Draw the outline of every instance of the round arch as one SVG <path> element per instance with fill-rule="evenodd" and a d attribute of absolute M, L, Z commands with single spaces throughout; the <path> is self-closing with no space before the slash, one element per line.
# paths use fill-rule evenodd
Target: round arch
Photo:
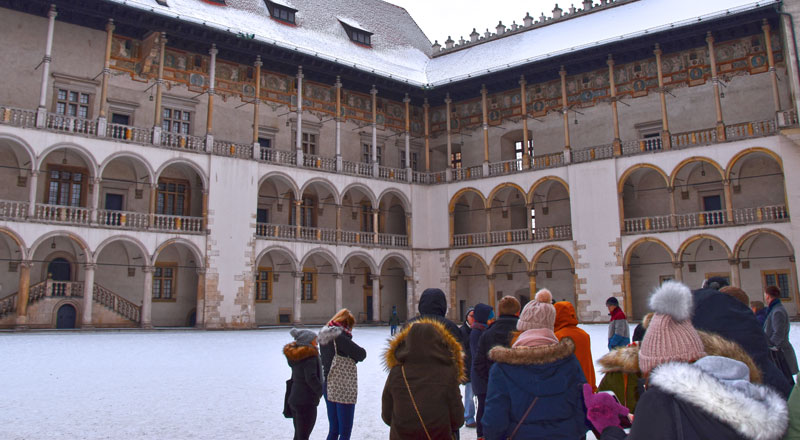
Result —
<path fill-rule="evenodd" d="M 411 214 L 411 204 L 407 196 L 396 188 L 387 188 L 381 192 L 381 193 L 378 197 L 378 206 L 385 196 L 391 195 L 395 195 L 401 202 L 404 210 L 406 214 Z"/>
<path fill-rule="evenodd" d="M 761 153 L 765 154 L 769 156 L 777 162 L 782 171 L 784 170 L 782 158 L 771 150 L 761 147 L 751 147 L 753 148 L 748 148 L 737 153 L 729 162 L 726 168 L 726 171 L 724 175 L 726 180 L 731 180 L 731 173 L 734 169 L 738 161 L 750 154 L 757 153 Z"/>
<path fill-rule="evenodd" d="M 557 245 L 548 245 L 539 250 L 534 256 L 531 261 L 530 266 L 531 270 L 535 269 L 536 266 L 540 258 L 547 252 L 551 250 L 559 251 L 564 254 L 568 259 L 572 268 L 575 269 L 575 263 L 574 259 L 571 254 L 561 247 Z"/>
<path fill-rule="evenodd" d="M 152 265 L 152 261 L 150 259 L 151 254 L 147 250 L 145 245 L 139 240 L 137 238 L 125 235 L 119 235 L 117 236 L 113 236 L 106 239 L 98 245 L 93 254 L 94 261 L 97 261 L 102 252 L 105 247 L 114 242 L 121 241 L 131 244 L 141 252 L 144 259 L 143 265 L 148 266 Z"/>
<path fill-rule="evenodd" d="M 317 254 L 320 254 L 331 263 L 333 271 L 337 273 L 341 273 L 341 267 L 345 267 L 343 263 L 340 267 L 338 260 L 335 255 L 328 250 L 322 247 L 318 247 L 308 251 L 299 262 L 298 270 L 302 270 L 310 257 Z"/>
<path fill-rule="evenodd" d="M 156 183 L 155 177 L 155 173 L 150 163 L 142 156 L 133 152 L 120 152 L 112 154 L 108 157 L 99 165 L 98 176 L 102 176 L 105 169 L 112 161 L 122 158 L 129 158 L 141 164 L 147 170 L 149 179 L 149 184 L 152 185 Z"/>
<path fill-rule="evenodd" d="M 9 141 L 19 145 L 25 152 L 27 156 L 27 160 L 29 161 L 31 170 L 38 170 L 38 162 L 34 151 L 30 144 L 23 139 L 19 137 L 9 133 L 0 133 L 0 141 Z M 24 163 L 24 161 L 20 161 L 20 163 Z M 19 156 L 17 160 L 20 160 Z"/>
<path fill-rule="evenodd" d="M 459 255 L 452 265 L 450 271 L 451 275 L 456 275 L 456 271 L 459 265 L 466 259 L 470 257 L 474 257 L 483 265 L 484 271 L 488 276 L 489 272 L 489 267 L 481 256 L 476 253 L 472 252 L 466 252 L 466 253 Z"/>
<path fill-rule="evenodd" d="M 675 181 L 677 178 L 678 174 L 683 167 L 691 163 L 698 162 L 702 162 L 706 163 L 710 165 L 719 172 L 720 178 L 724 178 L 726 174 L 720 165 L 715 161 L 709 158 L 698 156 L 694 156 L 685 159 L 678 164 L 673 170 L 670 176 L 669 187 L 675 187 Z"/>
<path fill-rule="evenodd" d="M 790 241 L 782 234 L 774 230 L 763 228 L 752 230 L 742 236 L 737 242 L 734 247 L 733 254 L 733 258 L 739 258 L 740 253 L 744 245 L 749 239 L 761 234 L 766 234 L 774 236 L 783 242 L 789 251 L 794 255 L 794 248 Z"/>
<path fill-rule="evenodd" d="M 459 198 L 463 195 L 469 192 L 473 192 L 477 194 L 480 198 L 483 204 L 484 210 L 487 206 L 487 200 L 479 190 L 473 187 L 466 187 L 457 191 L 451 198 L 449 205 L 449 212 L 453 213 L 455 209 L 455 205 Z"/>
<path fill-rule="evenodd" d="M 368 265 L 370 269 L 370 273 L 375 274 L 380 274 L 380 268 L 376 266 L 374 259 L 370 255 L 365 252 L 361 251 L 353 251 L 344 258 L 341 265 L 342 271 L 344 268 L 351 259 L 355 257 L 359 257 L 363 259 Z"/>
<path fill-rule="evenodd" d="M 85 263 L 89 264 L 93 263 L 93 255 L 86 241 L 81 237 L 71 232 L 63 230 L 57 230 L 55 231 L 51 231 L 38 238 L 31 246 L 28 255 L 33 256 L 38 249 L 39 246 L 46 241 L 52 238 L 59 237 L 64 237 L 76 243 L 84 253 L 85 259 Z"/>
<path fill-rule="evenodd" d="M 517 256 L 526 262 L 526 270 L 530 273 L 530 267 L 527 263 L 529 259 L 519 251 L 515 249 L 503 249 L 496 254 L 492 259 L 488 267 L 487 275 L 491 275 L 495 273 L 496 265 L 499 261 L 502 258 L 506 255 L 512 254 Z"/>
<path fill-rule="evenodd" d="M 676 253 L 676 257 L 677 261 L 681 261 L 684 254 L 689 246 L 695 242 L 699 240 L 706 239 L 714 241 L 721 245 L 725 251 L 728 259 L 732 259 L 732 255 L 730 247 L 722 240 L 714 235 L 706 234 L 699 234 L 688 238 L 681 245 Z"/>
<path fill-rule="evenodd" d="M 283 172 L 279 171 L 272 171 L 261 177 L 258 182 L 258 189 L 268 180 L 274 178 L 281 180 L 285 184 L 292 190 L 295 199 L 299 199 L 299 189 L 294 180 L 290 176 Z"/>
<path fill-rule="evenodd" d="M 537 180 L 531 187 L 527 194 L 527 202 L 531 204 L 533 195 L 538 188 L 538 187 L 547 182 L 557 182 L 561 184 L 566 190 L 568 195 L 570 192 L 570 188 L 568 183 L 563 179 L 557 176 L 546 176 Z"/>
<path fill-rule="evenodd" d="M 379 205 L 374 193 L 369 187 L 363 184 L 359 183 L 351 183 L 344 188 L 341 192 L 341 198 L 343 199 L 351 189 L 358 189 L 361 191 L 370 199 L 373 209 L 377 209 Z"/>
<path fill-rule="evenodd" d="M 37 167 L 37 171 L 43 171 L 41 169 L 42 164 L 47 156 L 59 149 L 67 149 L 76 153 L 85 161 L 89 169 L 91 177 L 98 177 L 98 165 L 94 156 L 84 147 L 74 143 L 65 142 L 67 143 L 57 143 L 47 148 L 40 153 L 36 161 Z"/>
<path fill-rule="evenodd" d="M 29 259 L 29 255 L 33 255 L 28 253 L 28 249 L 25 244 L 23 239 L 14 231 L 6 227 L 0 226 L 0 234 L 6 235 L 9 238 L 18 246 L 21 255 L 21 259 L 25 260 Z"/>
<path fill-rule="evenodd" d="M 156 170 L 155 181 L 157 182 L 163 172 L 169 167 L 173 165 L 185 165 L 187 166 L 197 173 L 201 180 L 203 185 L 203 190 L 207 191 L 209 187 L 208 177 L 200 167 L 200 166 L 193 161 L 181 158 L 174 158 L 164 163 Z"/>
<path fill-rule="evenodd" d="M 489 195 L 486 199 L 487 202 L 490 203 L 498 193 L 504 189 L 509 188 L 513 188 L 519 191 L 522 196 L 526 198 L 527 203 L 527 196 L 525 191 L 518 185 L 514 183 L 510 182 L 506 182 L 497 186 L 491 191 Z"/>
<path fill-rule="evenodd" d="M 298 193 L 300 198 L 310 186 L 316 183 L 321 185 L 327 189 L 333 195 L 335 204 L 339 205 L 341 197 L 337 191 L 335 185 L 326 179 L 317 177 L 309 180 L 303 184 Z M 369 192 L 369 197 L 374 201 L 374 196 Z"/>
<path fill-rule="evenodd" d="M 668 254 L 672 262 L 676 262 L 676 253 L 671 250 L 668 245 L 659 239 L 652 237 L 642 237 L 629 245 L 625 253 L 624 259 L 623 259 L 625 267 L 629 266 L 631 262 L 631 258 L 635 250 L 641 245 L 645 243 L 652 243 L 658 245 L 664 249 Z"/>
<path fill-rule="evenodd" d="M 618 193 L 623 193 L 623 188 L 628 178 L 630 178 L 636 171 L 644 169 L 649 169 L 654 171 L 661 176 L 664 180 L 666 186 L 669 187 L 671 184 L 669 176 L 658 166 L 646 163 L 637 164 L 627 169 L 618 180 Z"/>
<path fill-rule="evenodd" d="M 300 268 L 298 261 L 293 253 L 286 247 L 277 245 L 273 245 L 261 251 L 258 255 L 255 260 L 256 265 L 267 255 L 272 252 L 275 252 L 285 257 L 289 261 L 292 266 L 292 271 L 297 272 Z"/>
<path fill-rule="evenodd" d="M 411 276 L 412 272 L 411 269 L 411 265 L 407 258 L 403 255 L 396 252 L 391 252 L 382 258 L 378 266 L 379 268 L 383 268 L 383 267 L 390 259 L 394 258 L 401 262 L 405 272 L 406 276 Z"/>
<path fill-rule="evenodd" d="M 201 251 L 194 243 L 183 238 L 172 238 L 160 244 L 156 249 L 151 258 L 151 262 L 157 262 L 160 254 L 168 247 L 172 245 L 183 245 L 190 250 L 198 263 L 198 267 L 203 268 L 205 267 L 205 260 Z"/>

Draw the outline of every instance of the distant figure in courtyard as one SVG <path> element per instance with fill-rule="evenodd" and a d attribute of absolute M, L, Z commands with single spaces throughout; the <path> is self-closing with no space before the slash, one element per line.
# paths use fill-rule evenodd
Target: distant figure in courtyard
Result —
<path fill-rule="evenodd" d="M 418 306 L 419 315 L 407 321 L 406 326 L 422 318 L 426 318 L 438 321 L 444 325 L 447 329 L 456 339 L 459 343 L 464 344 L 464 342 L 461 338 L 461 333 L 457 325 L 445 317 L 448 310 L 446 296 L 442 290 L 437 288 L 427 288 L 421 294 Z"/>
<path fill-rule="evenodd" d="M 283 351 L 292 370 L 292 383 L 288 401 L 292 413 L 294 428 L 294 440 L 308 440 L 316 422 L 318 404 L 323 393 L 322 370 L 317 344 L 317 338 L 315 332 L 305 329 L 292 329 L 290 333 L 295 342 L 285 345 Z"/>
<path fill-rule="evenodd" d="M 630 332 L 626 317 L 619 305 L 618 299 L 615 297 L 611 297 L 606 300 L 606 305 L 609 311 L 610 319 L 608 331 L 608 349 L 612 350 L 619 347 L 626 347 L 630 342 Z"/>
<path fill-rule="evenodd" d="M 463 382 L 466 372 L 463 359 L 461 345 L 440 320 L 423 318 L 411 322 L 392 339 L 384 355 L 385 367 L 389 370 L 382 396 L 382 419 L 390 428 L 390 440 L 408 440 L 451 439 L 462 425 L 464 420 L 459 384 Z"/>
<path fill-rule="evenodd" d="M 398 327 L 400 323 L 399 317 L 397 314 L 396 307 L 394 306 L 393 305 L 392 314 L 389 320 L 390 330 L 390 336 L 394 336 Z"/>
<path fill-rule="evenodd" d="M 325 382 L 325 399 L 329 424 L 329 433 L 326 440 L 349 440 L 353 426 L 354 412 L 358 392 L 356 363 L 364 360 L 366 356 L 366 351 L 352 340 L 352 330 L 356 319 L 348 309 L 341 309 L 318 334 Z"/>
<path fill-rule="evenodd" d="M 556 316 L 554 326 L 554 332 L 559 341 L 568 337 L 575 343 L 575 355 L 581 365 L 587 383 L 591 386 L 592 392 L 596 392 L 597 388 L 591 350 L 591 340 L 589 334 L 577 326 L 578 322 L 574 307 L 571 302 L 565 301 L 555 302 Z"/>
<path fill-rule="evenodd" d="M 487 392 L 487 381 L 482 378 L 478 373 L 476 363 L 477 359 L 480 339 L 488 327 L 489 320 L 494 317 L 493 308 L 485 303 L 477 303 L 473 311 L 474 320 L 470 334 L 469 341 L 472 363 L 469 370 L 470 380 L 472 384 L 472 390 L 477 399 L 476 424 L 478 438 L 483 437 L 483 431 L 481 423 L 481 418 L 485 408 L 485 400 Z"/>
<path fill-rule="evenodd" d="M 645 335 L 647 329 L 653 316 L 652 311 L 643 318 L 642 322 L 635 327 L 634 332 L 632 339 L 632 343 L 640 343 L 643 339 Z"/>
<path fill-rule="evenodd" d="M 776 286 L 768 286 L 764 292 L 764 299 L 767 306 L 767 315 L 764 325 L 764 332 L 767 338 L 773 359 L 792 385 L 794 385 L 793 375 L 798 373 L 798 365 L 794 349 L 789 340 L 789 332 L 790 328 L 788 314 L 781 301 L 781 290 Z"/>
<path fill-rule="evenodd" d="M 464 322 L 459 328 L 461 337 L 466 366 L 472 366 L 472 355 L 469 342 L 472 325 L 474 322 L 474 310 L 471 306 L 467 311 Z M 468 373 L 465 379 L 464 405 L 465 409 L 464 414 L 465 422 L 465 426 L 469 428 L 473 428 L 477 426 L 475 419 L 475 409 L 474 394 L 472 388 L 472 383 Z"/>
<path fill-rule="evenodd" d="M 750 301 L 750 307 L 756 317 L 761 325 L 763 325 L 766 319 L 767 314 L 767 310 L 763 301 Z"/>

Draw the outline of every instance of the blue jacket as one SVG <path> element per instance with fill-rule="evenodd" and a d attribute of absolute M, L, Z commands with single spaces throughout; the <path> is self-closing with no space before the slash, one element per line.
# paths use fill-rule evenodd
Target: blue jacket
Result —
<path fill-rule="evenodd" d="M 576 440 L 582 438 L 587 431 L 581 385 L 586 382 L 582 369 L 574 354 L 574 344 L 570 338 L 564 338 L 559 343 L 545 346 L 508 348 L 499 346 L 490 350 L 490 358 L 496 362 L 491 368 L 485 410 L 482 420 L 484 435 L 487 440 L 501 440 L 509 437 L 535 398 L 538 400 L 518 431 L 516 438 L 528 440 L 543 439 L 565 439 Z"/>

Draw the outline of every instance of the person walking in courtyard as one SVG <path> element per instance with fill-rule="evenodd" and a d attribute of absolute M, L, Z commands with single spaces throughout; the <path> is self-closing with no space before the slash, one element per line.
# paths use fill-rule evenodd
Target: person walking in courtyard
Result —
<path fill-rule="evenodd" d="M 492 306 L 483 303 L 479 303 L 473 308 L 474 320 L 469 337 L 469 344 L 471 356 L 471 364 L 469 373 L 472 386 L 472 390 L 477 399 L 476 423 L 477 437 L 481 438 L 483 435 L 481 420 L 485 407 L 485 401 L 487 390 L 487 381 L 478 374 L 476 363 L 477 354 L 481 337 L 488 327 L 488 321 L 494 317 Z"/>
<path fill-rule="evenodd" d="M 465 426 L 469 428 L 473 428 L 477 426 L 475 419 L 475 402 L 471 379 L 467 373 L 464 386 L 464 404 L 465 410 L 464 414 L 465 422 Z M 474 310 L 471 306 L 467 311 L 464 322 L 459 328 L 461 336 L 466 366 L 472 366 L 472 355 L 469 342 L 472 324 L 474 323 Z"/>
<path fill-rule="evenodd" d="M 400 324 L 399 316 L 397 314 L 396 307 L 395 308 L 393 305 L 392 314 L 389 320 L 390 330 L 390 335 L 393 336 L 395 335 L 397 328 Z"/>
<path fill-rule="evenodd" d="M 587 382 L 591 387 L 593 393 L 597 390 L 595 378 L 595 371 L 592 359 L 591 346 L 591 340 L 589 334 L 583 330 L 577 327 L 578 322 L 573 305 L 567 301 L 561 301 L 554 304 L 556 315 L 554 327 L 554 333 L 559 340 L 569 337 L 575 345 L 575 355 L 581 365 L 585 377 Z"/>
<path fill-rule="evenodd" d="M 316 422 L 317 409 L 323 390 L 321 364 L 317 344 L 317 335 L 312 331 L 305 329 L 292 329 L 290 333 L 295 341 L 284 346 L 283 352 L 292 371 L 292 383 L 288 401 L 292 413 L 294 428 L 294 440 L 308 440 Z"/>
<path fill-rule="evenodd" d="M 357 384 L 357 372 L 356 363 L 363 361 L 366 357 L 366 351 L 352 340 L 352 331 L 355 322 L 355 318 L 348 309 L 340 309 L 319 333 L 319 340 L 325 383 L 325 398 L 329 427 L 329 433 L 326 440 L 349 440 L 351 434 L 358 391 Z"/>
<path fill-rule="evenodd" d="M 582 384 L 586 383 L 581 366 L 574 354 L 575 346 L 569 336 L 559 341 L 553 331 L 556 312 L 553 304 L 531 301 L 522 310 L 516 327 L 521 332 L 510 347 L 496 346 L 490 350 L 489 357 L 495 362 L 490 372 L 485 412 L 482 421 L 486 440 L 504 440 L 509 438 L 530 440 L 561 439 L 581 439 L 587 431 L 582 395 Z"/>
<path fill-rule="evenodd" d="M 464 380 L 466 372 L 460 344 L 440 320 L 423 318 L 410 323 L 393 338 L 384 354 L 384 365 L 389 370 L 382 396 L 382 419 L 390 428 L 390 440 L 412 440 L 451 439 L 464 422 L 462 401 L 459 386 Z"/>
<path fill-rule="evenodd" d="M 750 301 L 750 307 L 756 317 L 761 325 L 763 326 L 764 322 L 766 321 L 767 311 L 766 307 L 763 301 Z"/>
<path fill-rule="evenodd" d="M 793 375 L 798 374 L 798 365 L 794 349 L 789 340 L 789 321 L 788 314 L 781 301 L 781 290 L 776 286 L 768 286 L 764 292 L 764 301 L 767 305 L 767 315 L 764 324 L 764 332 L 767 338 L 773 359 L 792 385 L 794 385 Z"/>
<path fill-rule="evenodd" d="M 606 305 L 609 311 L 610 319 L 608 330 L 608 347 L 609 351 L 619 347 L 626 347 L 630 342 L 630 330 L 624 313 L 619 306 L 618 298 L 614 297 L 611 297 L 606 300 Z"/>

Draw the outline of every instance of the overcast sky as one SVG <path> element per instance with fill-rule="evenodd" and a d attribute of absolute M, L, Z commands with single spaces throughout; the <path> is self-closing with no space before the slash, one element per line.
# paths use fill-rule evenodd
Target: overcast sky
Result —
<path fill-rule="evenodd" d="M 500 20 L 509 28 L 513 21 L 520 25 L 527 11 L 536 20 L 543 11 L 546 16 L 551 16 L 553 8 L 559 0 L 463 0 L 459 1 L 445 0 L 387 0 L 406 9 L 431 41 L 438 40 L 442 46 L 449 35 L 456 43 L 462 35 L 467 41 L 474 27 L 482 35 L 488 27 L 492 33 Z M 582 0 L 567 1 L 561 0 L 560 8 L 567 10 L 573 3 L 577 9 L 582 7 Z"/>

